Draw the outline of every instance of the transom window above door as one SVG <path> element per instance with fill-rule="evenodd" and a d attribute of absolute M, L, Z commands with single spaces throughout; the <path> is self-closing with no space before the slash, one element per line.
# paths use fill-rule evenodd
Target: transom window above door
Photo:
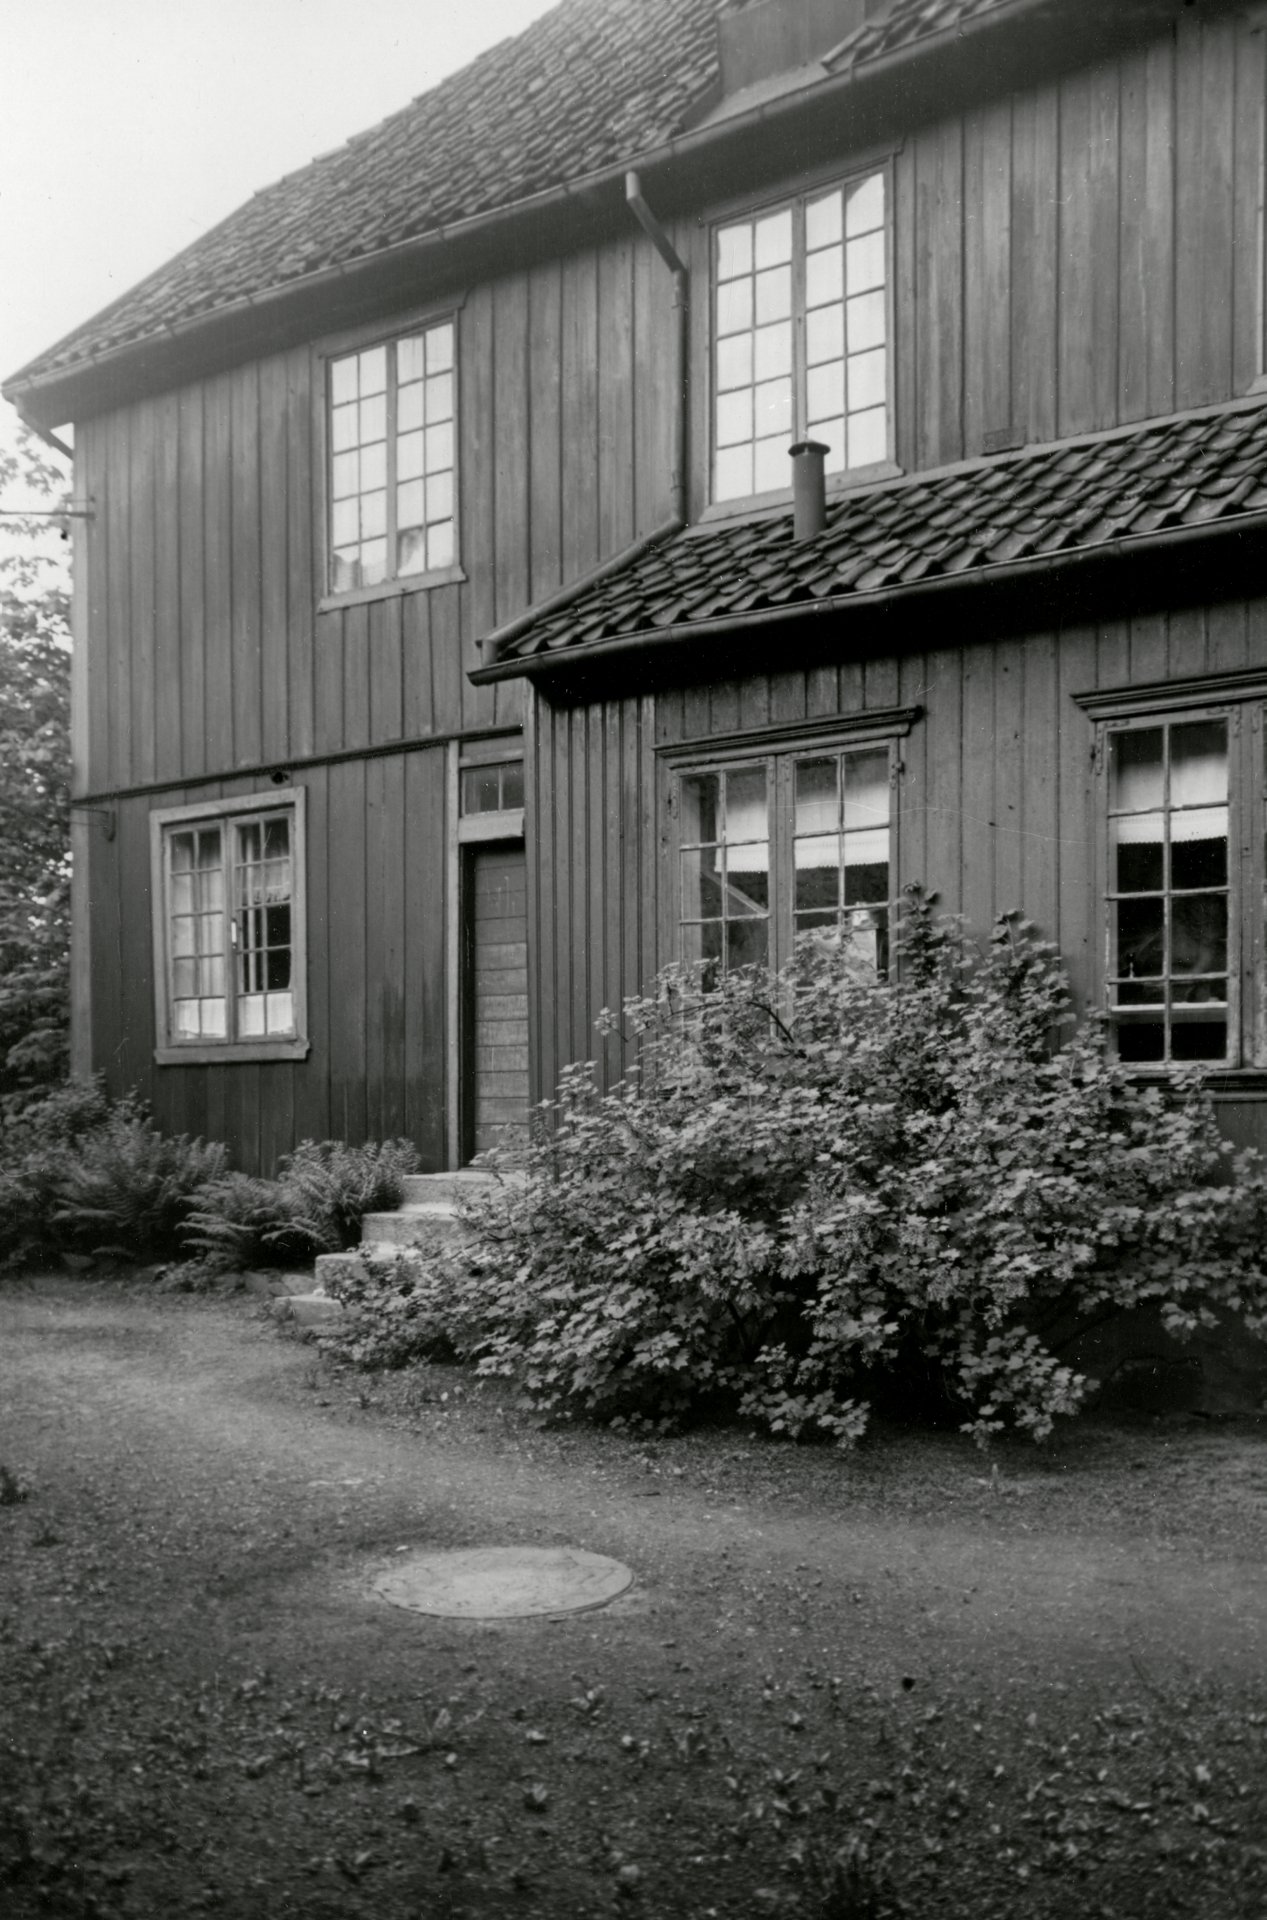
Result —
<path fill-rule="evenodd" d="M 330 591 L 337 593 L 370 587 L 400 578 L 443 572 L 456 564 L 456 328 L 451 318 L 414 332 L 330 360 L 328 394 Z"/>
<path fill-rule="evenodd" d="M 891 866 L 893 749 L 889 742 L 864 745 L 782 753 L 680 772 L 676 791 L 680 945 L 681 958 L 729 969 L 752 963 L 784 965 L 800 936 L 837 937 L 878 972 L 887 971 Z"/>
<path fill-rule="evenodd" d="M 877 466 L 890 459 L 887 179 L 884 170 L 808 195 L 716 229 L 714 269 L 712 499 L 718 504 L 790 487 L 789 447 L 807 437 L 828 445 L 825 469 L 829 476 Z"/>

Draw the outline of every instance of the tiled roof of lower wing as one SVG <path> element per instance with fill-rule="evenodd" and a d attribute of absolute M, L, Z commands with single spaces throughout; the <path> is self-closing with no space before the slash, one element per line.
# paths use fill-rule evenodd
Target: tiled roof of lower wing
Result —
<path fill-rule="evenodd" d="M 323 272 L 349 266 L 455 223 L 514 206 L 539 194 L 635 161 L 678 135 L 718 80 L 717 12 L 725 0 L 560 0 L 560 5 L 371 129 L 263 190 L 182 253 L 12 376 L 13 389 L 55 380 L 102 355 L 136 345 Z M 894 0 L 884 15 L 862 25 L 837 50 L 831 65 L 841 71 L 1016 0 Z"/>
<path fill-rule="evenodd" d="M 680 534 L 521 630 L 497 655 L 499 668 L 704 622 L 874 593 L 896 594 L 921 582 L 1078 550 L 1103 548 L 1118 540 L 1215 523 L 1241 514 L 1267 512 L 1267 408 L 1258 406 L 1167 421 L 1132 431 L 1015 454 L 845 495 L 829 507 L 827 527 L 811 541 L 793 542 L 790 513 L 734 524 L 720 523 Z"/>

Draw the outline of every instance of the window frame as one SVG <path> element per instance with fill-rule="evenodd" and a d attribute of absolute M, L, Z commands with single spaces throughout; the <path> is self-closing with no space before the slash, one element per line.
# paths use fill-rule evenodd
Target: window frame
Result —
<path fill-rule="evenodd" d="M 1253 671 L 1074 696 L 1094 725 L 1095 856 L 1093 866 L 1096 989 L 1107 1016 L 1111 1053 L 1135 1076 L 1163 1080 L 1196 1068 L 1215 1084 L 1237 1084 L 1267 1067 L 1267 675 Z M 1119 891 L 1112 886 L 1111 738 L 1123 732 L 1223 720 L 1228 730 L 1228 821 L 1227 1054 L 1223 1060 L 1132 1061 L 1119 1055 L 1110 1000 L 1113 971 L 1114 909 Z"/>
<path fill-rule="evenodd" d="M 306 1058 L 310 1050 L 307 999 L 306 788 L 296 786 L 265 790 L 237 797 L 153 810 L 150 815 L 151 857 L 151 912 L 156 1043 L 153 1057 L 157 1065 L 174 1065 L 294 1060 Z M 186 1040 L 176 1040 L 171 1031 L 172 1000 L 169 941 L 168 845 L 173 832 L 204 824 L 225 828 L 249 818 L 289 813 L 291 825 L 291 989 L 294 999 L 294 1035 L 243 1038 L 229 1031 L 223 1040 L 200 1035 Z M 226 938 L 226 1026 L 232 1026 L 227 1010 L 236 1003 L 232 942 Z M 227 888 L 224 913 L 226 929 L 232 912 Z"/>
<path fill-rule="evenodd" d="M 901 843 L 900 796 L 904 766 L 902 743 L 919 716 L 919 708 L 899 708 L 846 717 L 834 716 L 816 725 L 750 732 L 674 744 L 658 750 L 666 781 L 663 800 L 668 828 L 662 840 L 672 870 L 663 892 L 662 951 L 676 959 L 683 959 L 682 849 L 680 782 L 688 775 L 730 770 L 764 761 L 767 765 L 770 830 L 770 894 L 766 964 L 774 971 L 788 962 L 794 949 L 794 812 L 793 771 L 796 761 L 851 751 L 887 749 L 890 804 L 888 827 L 888 924 L 891 937 L 900 889 L 897 883 Z"/>
<path fill-rule="evenodd" d="M 794 216 L 792 315 L 793 342 L 792 419 L 787 448 L 806 438 L 808 418 L 805 275 L 805 206 L 837 188 L 842 193 L 874 176 L 882 176 L 884 195 L 884 270 L 886 375 L 885 420 L 886 451 L 882 460 L 825 474 L 828 496 L 901 475 L 897 459 L 897 361 L 895 331 L 896 205 L 895 170 L 891 148 L 862 156 L 844 172 L 817 173 L 788 192 L 764 200 L 730 203 L 709 224 L 707 333 L 706 462 L 701 519 L 708 520 L 761 511 L 785 503 L 793 494 L 790 462 L 785 486 L 720 499 L 715 497 L 718 395 L 717 391 L 719 260 L 721 230 L 745 221 L 758 221 L 789 207 Z"/>
<path fill-rule="evenodd" d="M 332 611 L 467 580 L 462 564 L 462 338 L 461 317 L 466 295 L 461 292 L 442 305 L 398 317 L 389 327 L 360 328 L 325 340 L 317 350 L 317 375 L 313 383 L 314 438 L 319 464 L 319 484 L 316 490 L 316 525 L 319 592 L 317 612 Z M 445 324 L 452 324 L 454 389 L 453 560 L 445 567 L 405 574 L 391 572 L 380 582 L 348 588 L 334 587 L 333 496 L 332 368 L 335 361 L 382 346 L 389 351 L 388 393 L 391 399 L 387 422 L 389 529 L 394 528 L 396 366 L 398 343 Z"/>

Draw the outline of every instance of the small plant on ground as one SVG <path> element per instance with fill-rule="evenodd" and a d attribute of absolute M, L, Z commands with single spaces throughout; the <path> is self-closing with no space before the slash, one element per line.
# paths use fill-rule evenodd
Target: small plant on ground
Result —
<path fill-rule="evenodd" d="M 894 1887 L 887 1865 L 876 1862 L 871 1841 L 855 1834 L 845 1845 L 811 1854 L 806 1868 L 813 1920 L 903 1920 L 904 1909 Z"/>
<path fill-rule="evenodd" d="M 1257 1161 L 1228 1147 L 1196 1077 L 1142 1087 L 1109 1055 L 1101 1020 L 1074 1021 L 1059 956 L 1015 915 L 1000 921 L 984 953 L 912 889 L 898 931 L 893 978 L 881 981 L 835 941 L 806 941 L 781 976 L 750 968 L 718 980 L 674 969 L 622 1011 L 638 1065 L 606 1094 L 587 1065 L 571 1068 L 524 1164 L 524 1184 L 500 1186 L 468 1209 L 474 1249 L 420 1263 L 398 1320 L 422 1353 L 448 1348 L 518 1382 L 538 1408 L 617 1421 L 671 1421 L 710 1410 L 737 1412 L 779 1434 L 827 1434 L 847 1446 L 863 1432 L 872 1403 L 902 1414 L 952 1414 L 983 1443 L 1008 1425 L 1039 1438 L 1080 1405 L 1089 1386 L 1059 1356 L 1079 1330 L 1130 1307 L 1149 1306 L 1179 1336 L 1227 1311 L 1255 1330 L 1267 1325 L 1267 1188 Z"/>
<path fill-rule="evenodd" d="M 0 1507 L 16 1506 L 26 1502 L 30 1495 L 30 1489 L 23 1480 L 0 1462 Z"/>
<path fill-rule="evenodd" d="M 341 1251 L 359 1243 L 362 1214 L 396 1208 L 402 1195 L 404 1176 L 417 1169 L 418 1155 L 411 1142 L 402 1139 L 353 1147 L 340 1142 L 304 1142 L 280 1161 L 276 1179 L 231 1172 L 221 1174 L 198 1191 L 183 1239 L 209 1265 L 223 1269 L 304 1263 L 319 1253 Z"/>

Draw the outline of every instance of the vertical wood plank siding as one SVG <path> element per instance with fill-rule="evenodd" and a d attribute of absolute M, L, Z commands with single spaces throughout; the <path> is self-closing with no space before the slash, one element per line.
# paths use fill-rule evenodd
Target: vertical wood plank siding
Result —
<path fill-rule="evenodd" d="M 150 939 L 149 802 L 143 795 L 118 803 L 114 840 L 107 840 L 100 817 L 91 815 L 88 836 L 95 962 L 92 979 L 96 1063 L 115 1092 L 139 1087 L 165 1128 L 225 1137 L 241 1166 L 269 1165 L 300 1138 L 337 1136 L 357 1140 L 408 1133 L 431 1168 L 445 1165 L 444 915 L 445 751 L 439 746 L 388 758 L 312 769 L 301 775 L 307 796 L 308 980 L 310 1053 L 303 1061 L 155 1068 L 153 965 Z M 265 803 L 275 790 L 266 781 L 195 782 L 164 795 L 163 804 L 176 806 L 259 791 Z"/>
<path fill-rule="evenodd" d="M 605 245 L 472 288 L 459 313 L 463 586 L 317 614 L 317 527 L 324 491 L 315 426 L 323 375 L 315 353 L 299 348 L 94 422 L 94 489 L 110 556 L 91 678 L 95 786 L 208 775 L 315 751 L 337 751 L 418 733 L 518 723 L 520 690 L 470 687 L 479 636 L 655 525 L 669 512 L 669 447 L 674 407 L 672 287 L 662 264 L 632 222 Z M 976 456 L 999 445 L 1115 426 L 1182 406 L 1237 398 L 1261 371 L 1257 233 L 1263 162 L 1264 36 L 1230 17 L 1189 23 L 1130 55 L 910 133 L 895 153 L 895 375 L 898 458 L 910 469 Z M 708 446 L 709 213 L 673 230 L 693 272 L 692 493 L 704 505 Z"/>
<path fill-rule="evenodd" d="M 243 770 L 520 722 L 523 687 L 472 688 L 480 636 L 668 516 L 674 407 L 672 282 L 632 219 L 601 245 L 471 286 L 459 309 L 461 582 L 321 609 L 323 360 L 301 346 L 81 425 L 83 472 L 98 515 L 88 532 L 90 789 L 112 791 L 161 779 L 183 786 L 119 803 L 116 840 L 90 830 L 95 1058 L 116 1086 L 140 1083 L 166 1124 L 230 1133 L 242 1153 L 266 1158 L 297 1136 L 407 1128 L 433 1166 L 444 1163 L 444 749 L 299 771 L 309 793 L 310 1059 L 283 1067 L 154 1069 L 144 836 L 150 806 L 242 791 Z M 1243 395 L 1261 371 L 1258 222 L 1263 161 L 1264 35 L 1230 16 L 1188 22 L 1127 56 L 920 128 L 894 128 L 895 451 L 908 470 Z M 1021 899 L 1088 978 L 1086 743 L 1069 692 L 1098 679 L 1236 663 L 1248 647 L 1246 618 L 1219 611 L 1133 627 L 812 668 L 568 712 L 542 706 L 529 752 L 533 1096 L 549 1091 L 564 1061 L 591 1051 L 597 1008 L 633 990 L 663 951 L 654 747 L 661 743 L 916 699 L 928 713 L 907 746 L 901 866 L 978 920 Z M 692 273 L 691 502 L 697 513 L 708 499 L 710 220 L 705 207 L 671 226 Z"/>
<path fill-rule="evenodd" d="M 897 802 L 897 889 L 915 881 L 935 891 L 944 911 L 964 914 L 976 932 L 987 933 L 997 914 L 1019 908 L 1061 947 L 1080 999 L 1094 990 L 1101 919 L 1096 877 L 1098 837 L 1091 724 L 1072 696 L 1136 679 L 1237 670 L 1263 660 L 1267 598 L 963 645 L 908 652 L 899 660 L 752 676 L 738 685 L 738 708 L 792 716 L 803 709 L 808 685 L 817 689 L 813 707 L 848 716 L 907 702 L 923 710 L 902 747 Z M 535 950 L 533 1099 L 547 1098 L 567 1062 L 599 1055 L 593 1024 L 603 1006 L 615 1008 L 674 955 L 675 876 L 665 856 L 668 772 L 658 749 L 697 745 L 702 752 L 735 727 L 736 687 L 729 685 L 569 707 L 536 701 L 529 780 L 538 841 L 530 903 Z M 608 1078 L 619 1069 L 618 1053 L 610 1048 L 599 1059 Z M 655 931 L 640 945 L 638 924 Z"/>

